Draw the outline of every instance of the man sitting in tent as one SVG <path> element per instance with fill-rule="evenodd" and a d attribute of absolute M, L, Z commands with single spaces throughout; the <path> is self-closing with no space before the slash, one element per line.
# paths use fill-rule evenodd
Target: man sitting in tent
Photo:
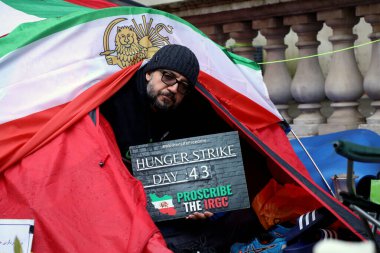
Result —
<path fill-rule="evenodd" d="M 199 72 L 199 63 L 193 52 L 185 46 L 177 45 L 167 45 L 160 49 L 147 64 L 137 71 L 132 79 L 112 97 L 101 106 L 101 111 L 112 127 L 122 156 L 127 168 L 131 169 L 130 162 L 129 147 L 146 143 L 188 137 L 189 132 L 194 133 L 193 124 L 184 123 L 186 115 L 185 109 L 180 107 L 194 88 Z M 251 235 L 258 225 L 251 210 L 241 210 L 243 211 L 232 212 L 219 219 L 203 220 L 214 215 L 210 212 L 189 214 L 189 220 L 177 220 L 157 223 L 170 248 L 178 252 L 187 249 L 199 250 L 217 247 L 219 252 L 225 251 L 234 240 L 243 238 L 247 235 Z M 204 221 L 190 221 L 193 219 Z M 234 231 L 229 234 L 225 231 Z M 240 217 L 238 219 L 232 217 Z"/>

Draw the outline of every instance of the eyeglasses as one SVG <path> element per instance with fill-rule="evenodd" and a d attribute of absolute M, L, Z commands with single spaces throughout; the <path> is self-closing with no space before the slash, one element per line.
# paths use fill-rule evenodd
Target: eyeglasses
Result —
<path fill-rule="evenodd" d="M 167 85 L 168 86 L 172 86 L 176 84 L 177 82 L 178 86 L 177 91 L 183 95 L 185 95 L 189 93 L 191 89 L 191 86 L 186 82 L 181 81 L 177 79 L 176 78 L 173 74 L 167 71 L 162 70 L 158 70 L 162 73 L 161 81 Z"/>

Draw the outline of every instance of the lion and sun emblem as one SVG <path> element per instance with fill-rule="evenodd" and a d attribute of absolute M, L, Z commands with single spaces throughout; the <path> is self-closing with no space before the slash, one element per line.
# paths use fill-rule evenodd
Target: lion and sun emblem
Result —
<path fill-rule="evenodd" d="M 106 28 L 103 38 L 103 43 L 104 51 L 99 54 L 106 57 L 107 64 L 112 65 L 117 65 L 122 68 L 135 64 L 142 60 L 151 58 L 158 50 L 160 48 L 166 45 L 170 44 L 169 38 L 161 35 L 160 33 L 163 29 L 168 33 L 172 35 L 173 27 L 160 23 L 152 27 L 153 19 L 151 18 L 147 24 L 145 15 L 142 16 L 143 24 L 137 24 L 134 18 L 132 20 L 133 25 L 127 26 L 117 26 L 115 38 L 115 48 L 111 51 L 109 43 L 110 35 L 113 28 L 119 23 L 128 19 L 126 18 L 119 18 L 112 21 Z"/>

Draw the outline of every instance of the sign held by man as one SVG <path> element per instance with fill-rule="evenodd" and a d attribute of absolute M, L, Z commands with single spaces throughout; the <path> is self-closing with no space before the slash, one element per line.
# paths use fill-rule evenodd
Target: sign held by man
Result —
<path fill-rule="evenodd" d="M 237 132 L 222 133 L 170 141 L 153 143 L 130 147 L 132 159 L 132 168 L 134 176 L 142 182 L 147 195 L 147 208 L 154 221 L 159 221 L 186 217 L 192 213 L 209 211 L 214 213 L 218 212 L 245 208 L 249 207 L 249 201 L 239 139 Z"/>

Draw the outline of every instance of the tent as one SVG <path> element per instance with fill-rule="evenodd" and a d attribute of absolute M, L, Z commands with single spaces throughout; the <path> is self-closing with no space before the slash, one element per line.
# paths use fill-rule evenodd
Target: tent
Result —
<path fill-rule="evenodd" d="M 129 7 L 106 8 L 99 10 L 85 9 L 71 5 L 72 9 L 69 14 L 56 14 L 40 21 L 22 24 L 0 40 L 0 141 L 0 217 L 5 218 L 32 218 L 36 220 L 34 247 L 35 252 L 105 252 L 116 251 L 139 252 L 158 245 L 161 238 L 144 210 L 145 197 L 141 193 L 141 184 L 122 169 L 121 161 L 113 155 L 116 151 L 107 124 L 103 122 L 96 108 L 126 83 L 142 64 L 141 60 L 148 58 L 159 48 L 167 44 L 184 44 L 194 51 L 200 61 L 201 71 L 192 104 L 189 108 L 187 120 L 193 117 L 199 124 L 199 133 L 216 130 L 205 126 L 215 126 L 215 122 L 222 118 L 221 130 L 227 127 L 238 130 L 247 152 L 249 172 L 246 179 L 252 187 L 252 194 L 258 194 L 273 177 L 279 184 L 291 183 L 301 192 L 306 191 L 308 208 L 324 206 L 359 239 L 365 239 L 359 218 L 313 181 L 293 150 L 282 127 L 282 118 L 270 100 L 258 65 L 249 60 L 231 53 L 217 45 L 195 27 L 180 18 L 164 12 L 145 8 Z M 126 59 L 120 58 L 114 43 L 119 32 L 128 33 L 134 37 L 144 52 L 142 58 Z M 2 0 L 0 7 L 12 14 L 12 1 Z M 113 164 L 112 169 L 106 170 L 101 168 L 109 168 L 108 163 Z"/>

